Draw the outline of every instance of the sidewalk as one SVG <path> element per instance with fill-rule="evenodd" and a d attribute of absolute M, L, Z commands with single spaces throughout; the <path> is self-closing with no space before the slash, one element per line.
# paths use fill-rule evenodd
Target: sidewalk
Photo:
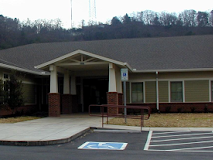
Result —
<path fill-rule="evenodd" d="M 87 115 L 82 115 L 76 114 L 78 115 L 63 115 L 60 117 L 55 118 L 51 117 L 43 118 L 35 120 L 28 121 L 11 124 L 0 124 L 0 144 L 5 145 L 47 145 L 65 143 L 69 142 L 74 139 L 81 135 L 82 135 L 90 130 L 90 127 L 97 128 L 101 128 L 101 117 L 91 117 Z M 142 130 L 145 131 L 155 130 L 156 131 L 213 131 L 213 128 L 153 128 L 143 127 Z M 139 127 L 126 126 L 116 125 L 108 125 L 104 124 L 104 129 L 122 129 L 127 132 L 136 131 L 140 132 L 141 128 Z"/>

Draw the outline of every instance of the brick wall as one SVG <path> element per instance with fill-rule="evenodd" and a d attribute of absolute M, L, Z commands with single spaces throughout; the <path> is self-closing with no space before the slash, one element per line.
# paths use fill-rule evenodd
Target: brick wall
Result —
<path fill-rule="evenodd" d="M 7 116 L 15 114 L 20 113 L 20 115 L 25 115 L 25 114 L 27 115 L 31 113 L 33 113 L 37 111 L 38 111 L 38 106 L 36 105 L 24 105 L 26 106 L 22 106 L 15 109 L 14 111 L 9 108 L 9 106 L 5 106 L 0 109 L 0 116 Z"/>
<path fill-rule="evenodd" d="M 195 112 L 198 113 L 213 112 L 213 103 L 211 102 L 207 102 L 205 103 L 159 103 L 159 108 L 160 112 L 165 113 L 191 113 Z M 129 105 L 146 106 L 150 106 L 152 113 L 156 112 L 156 103 L 145 103 L 141 104 L 127 104 Z"/>
<path fill-rule="evenodd" d="M 60 94 L 56 93 L 49 93 L 48 96 L 49 112 L 49 117 L 59 117 L 60 115 Z"/>

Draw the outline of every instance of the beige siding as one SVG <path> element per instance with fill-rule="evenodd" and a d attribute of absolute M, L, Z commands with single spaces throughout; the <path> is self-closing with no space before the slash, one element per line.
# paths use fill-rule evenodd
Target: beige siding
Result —
<path fill-rule="evenodd" d="M 130 103 L 130 86 L 128 81 L 126 84 L 126 102 L 129 103 Z"/>
<path fill-rule="evenodd" d="M 156 79 L 156 74 L 154 73 L 136 73 L 132 74 L 134 73 L 129 73 L 129 80 L 131 80 L 133 82 L 139 82 L 149 79 L 149 80 L 152 79 Z"/>
<path fill-rule="evenodd" d="M 145 95 L 146 103 L 155 102 L 156 102 L 156 82 L 154 81 L 146 81 L 145 84 Z"/>
<path fill-rule="evenodd" d="M 209 101 L 209 81 L 205 80 L 198 80 L 196 81 L 185 81 L 185 102 L 205 102 Z"/>
<path fill-rule="evenodd" d="M 168 102 L 168 96 L 169 98 L 168 91 L 168 81 L 159 81 L 159 102 Z"/>
<path fill-rule="evenodd" d="M 35 85 L 31 84 L 23 84 L 23 93 L 24 103 L 27 104 L 27 103 L 34 104 L 35 102 Z"/>
<path fill-rule="evenodd" d="M 202 71 L 198 72 L 181 72 L 165 73 L 159 73 L 159 79 L 181 79 L 190 78 L 188 79 L 197 78 L 213 78 L 213 72 L 211 71 Z"/>

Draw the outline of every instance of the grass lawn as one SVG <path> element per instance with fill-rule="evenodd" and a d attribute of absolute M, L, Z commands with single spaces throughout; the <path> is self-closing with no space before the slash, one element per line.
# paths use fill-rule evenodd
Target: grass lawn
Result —
<path fill-rule="evenodd" d="M 22 116 L 20 117 L 16 117 L 4 118 L 0 118 L 0 123 L 14 123 L 26 121 L 30 120 L 39 119 L 39 117 L 27 116 Z"/>
<path fill-rule="evenodd" d="M 150 119 L 144 121 L 144 127 L 213 127 L 213 113 L 163 113 L 159 114 L 157 113 L 155 114 L 151 114 Z M 109 120 L 109 124 L 120 125 L 136 126 L 140 126 L 140 119 L 127 119 L 127 124 L 125 124 L 124 119 L 125 118 L 114 118 Z"/>

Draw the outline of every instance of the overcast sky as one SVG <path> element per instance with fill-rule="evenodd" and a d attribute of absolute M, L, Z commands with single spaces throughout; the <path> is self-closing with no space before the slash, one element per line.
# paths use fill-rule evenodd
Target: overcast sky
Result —
<path fill-rule="evenodd" d="M 110 20 L 115 16 L 123 16 L 127 13 L 130 14 L 136 12 L 147 10 L 152 10 L 158 12 L 164 11 L 169 12 L 181 12 L 185 10 L 193 9 L 197 11 L 209 11 L 213 10 L 213 0 L 180 0 L 176 1 L 170 0 L 96 0 L 96 20 L 105 23 Z M 71 0 L 0 0 L 0 14 L 12 18 L 17 18 L 23 21 L 28 18 L 33 21 L 37 19 L 55 19 L 60 18 L 65 28 L 70 28 L 71 24 Z M 73 16 L 73 22 L 75 27 L 78 27 L 83 19 L 87 22 L 90 18 L 89 13 L 89 0 L 76 0 L 72 0 Z M 90 0 L 92 2 L 95 0 Z"/>

